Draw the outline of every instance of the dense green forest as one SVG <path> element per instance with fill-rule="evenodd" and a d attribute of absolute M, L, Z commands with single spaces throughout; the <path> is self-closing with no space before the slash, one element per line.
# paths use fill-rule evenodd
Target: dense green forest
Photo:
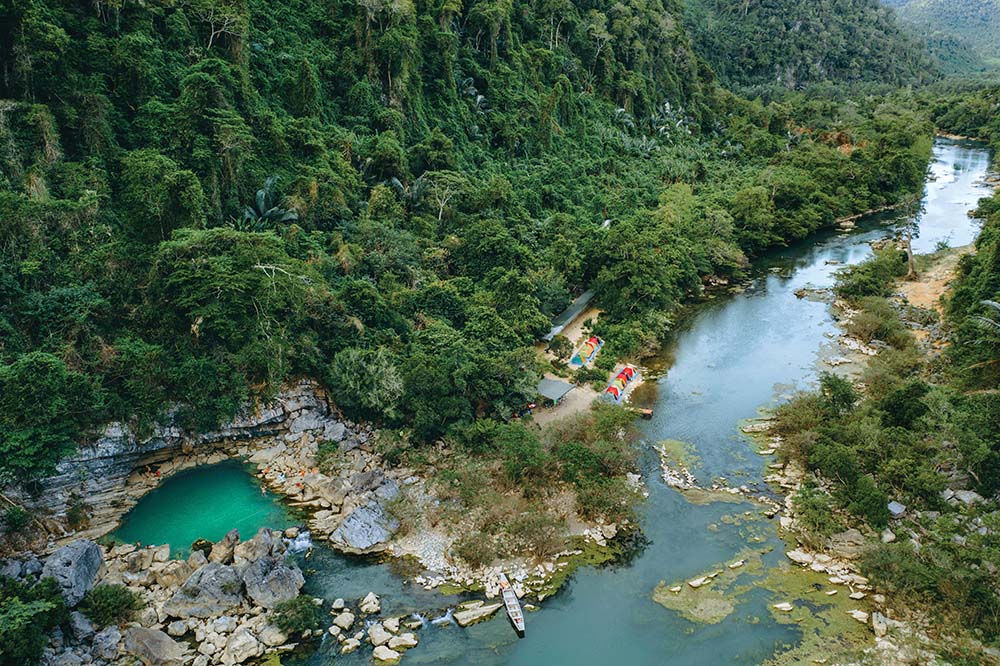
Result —
<path fill-rule="evenodd" d="M 669 331 L 671 311 L 710 275 L 737 275 L 754 252 L 804 236 L 846 214 L 898 202 L 921 187 L 931 128 L 920 116 L 877 99 L 848 104 L 795 98 L 766 106 L 744 100 L 717 86 L 711 70 L 690 47 L 677 2 L 573 3 L 490 0 L 469 3 L 188 1 L 82 5 L 46 0 L 16 0 L 0 9 L 0 197 L 7 211 L 0 229 L 0 445 L 4 479 L 24 480 L 45 472 L 72 445 L 109 419 L 128 419 L 142 429 L 175 402 L 194 426 L 225 419 L 250 394 L 271 391 L 292 376 L 317 376 L 350 414 L 409 427 L 415 441 L 433 440 L 454 424 L 485 416 L 506 418 L 534 396 L 537 363 L 530 345 L 573 294 L 593 286 L 609 316 L 603 324 L 611 355 L 638 355 Z M 883 52 L 887 79 L 908 79 Z"/>
<path fill-rule="evenodd" d="M 959 2 L 944 0 L 882 0 L 885 5 L 893 7 L 905 26 L 932 33 L 952 35 L 969 44 L 980 56 L 994 65 L 1000 62 L 1000 2 L 996 0 L 966 0 Z"/>
<path fill-rule="evenodd" d="M 934 79 L 939 74 L 919 42 L 908 38 L 897 25 L 891 11 L 881 6 L 877 0 L 824 0 L 816 2 L 798 2 L 794 0 L 744 0 L 738 3 L 719 0 L 689 0 L 685 5 L 685 17 L 691 31 L 695 50 L 709 62 L 721 81 L 730 86 L 748 89 L 795 89 L 821 82 L 890 84 L 894 86 L 924 83 Z"/>

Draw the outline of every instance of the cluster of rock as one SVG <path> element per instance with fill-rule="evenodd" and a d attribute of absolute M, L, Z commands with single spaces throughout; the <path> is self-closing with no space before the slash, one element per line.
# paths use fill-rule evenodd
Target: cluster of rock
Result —
<path fill-rule="evenodd" d="M 344 599 L 337 599 L 333 602 L 331 611 L 332 623 L 327 632 L 338 641 L 341 654 L 346 654 L 356 651 L 366 642 L 371 645 L 374 662 L 389 664 L 398 662 L 405 651 L 417 645 L 419 640 L 415 632 L 423 626 L 423 620 L 414 616 L 408 618 L 388 617 L 380 620 L 373 617 L 381 613 L 381 601 L 375 593 L 370 593 L 360 601 L 356 611 L 348 608 Z"/>
<path fill-rule="evenodd" d="M 384 507 L 400 494 L 400 481 L 393 475 L 402 476 L 402 483 L 412 485 L 421 482 L 419 478 L 397 471 L 385 472 L 380 458 L 371 448 L 375 434 L 361 425 L 350 432 L 341 424 L 332 428 L 320 421 L 305 423 L 306 429 L 293 429 L 282 439 L 250 453 L 249 460 L 265 471 L 261 477 L 273 489 L 290 497 L 297 505 L 312 509 L 309 525 L 311 533 L 326 537 L 341 551 L 358 554 L 384 551 L 399 527 L 399 522 Z M 325 473 L 314 467 L 320 441 L 336 443 L 339 462 L 333 473 Z"/>
<path fill-rule="evenodd" d="M 235 530 L 206 550 L 194 550 L 186 560 L 170 558 L 169 546 L 138 548 L 130 544 L 104 549 L 90 540 L 78 540 L 55 551 L 42 563 L 33 556 L 5 562 L 2 573 L 18 578 L 55 578 L 69 608 L 77 606 L 88 591 L 98 584 L 124 584 L 144 602 L 134 621 L 123 629 L 112 626 L 99 630 L 82 614 L 75 610 L 71 613 L 68 632 L 56 631 L 46 652 L 46 663 L 52 666 L 102 665 L 120 663 L 129 654 L 148 666 L 207 666 L 211 665 L 236 666 L 271 652 L 292 650 L 296 645 L 271 622 L 273 610 L 281 603 L 296 598 L 305 580 L 300 570 L 286 558 L 286 544 L 281 533 L 264 528 L 250 540 L 241 543 Z"/>

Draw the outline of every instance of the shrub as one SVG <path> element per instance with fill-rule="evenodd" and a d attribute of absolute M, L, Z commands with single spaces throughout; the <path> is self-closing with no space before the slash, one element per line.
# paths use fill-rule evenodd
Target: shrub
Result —
<path fill-rule="evenodd" d="M 586 367 L 578 369 L 573 378 L 574 383 L 578 385 L 584 385 L 596 382 L 606 382 L 608 377 L 608 372 L 595 367 Z"/>
<path fill-rule="evenodd" d="M 81 603 L 80 611 L 98 626 L 117 625 L 131 620 L 135 613 L 144 606 L 142 598 L 124 585 L 112 584 L 102 584 L 96 586 L 87 592 Z"/>
<path fill-rule="evenodd" d="M 548 345 L 547 350 L 553 354 L 558 359 L 562 361 L 568 360 L 574 349 L 572 342 L 566 337 L 562 335 L 556 335 Z"/>
<path fill-rule="evenodd" d="M 838 274 L 835 290 L 838 296 L 852 300 L 868 296 L 888 296 L 888 286 L 893 280 L 906 274 L 907 268 L 907 256 L 905 252 L 895 247 L 887 247 L 875 252 L 873 256 L 860 264 L 845 269 Z"/>
<path fill-rule="evenodd" d="M 826 411 L 833 416 L 838 416 L 851 410 L 858 397 L 850 381 L 834 374 L 825 372 L 820 374 L 820 391 Z"/>
<path fill-rule="evenodd" d="M 889 427 L 896 426 L 909 429 L 913 427 L 914 423 L 928 411 L 928 406 L 921 400 L 931 388 L 925 383 L 918 380 L 913 380 L 902 386 L 891 391 L 880 400 L 878 405 L 883 413 L 881 419 L 884 426 Z"/>
<path fill-rule="evenodd" d="M 863 475 L 858 477 L 854 484 L 844 488 L 842 492 L 842 502 L 847 510 L 854 515 L 865 520 L 875 528 L 882 528 L 886 526 L 890 516 L 888 508 L 888 496 L 876 486 L 875 482 L 868 476 Z"/>
<path fill-rule="evenodd" d="M 14 534 L 23 531 L 28 525 L 30 521 L 30 514 L 20 506 L 12 506 L 5 510 L 0 519 L 0 523 L 7 534 Z"/>
<path fill-rule="evenodd" d="M 289 635 L 298 634 L 320 628 L 325 618 L 322 605 L 317 603 L 310 597 L 301 595 L 290 600 L 279 603 L 275 608 L 273 619 L 274 624 L 282 631 Z"/>
<path fill-rule="evenodd" d="M 67 610 L 59 588 L 54 579 L 48 577 L 33 586 L 0 576 L 0 666 L 21 666 L 38 662 L 49 639 L 50 632 L 67 618 Z"/>
<path fill-rule="evenodd" d="M 496 560 L 499 555 L 496 545 L 492 537 L 480 532 L 463 535 L 454 543 L 453 550 L 456 555 L 471 566 L 476 567 L 486 566 Z"/>
<path fill-rule="evenodd" d="M 801 525 L 806 530 L 806 539 L 810 545 L 817 547 L 821 546 L 825 538 L 840 529 L 840 525 L 834 516 L 830 496 L 821 489 L 811 480 L 807 480 L 793 498 L 795 509 Z"/>
<path fill-rule="evenodd" d="M 788 435 L 817 428 L 825 420 L 826 416 L 822 399 L 818 394 L 810 393 L 805 393 L 796 396 L 776 409 L 775 414 L 777 421 L 776 429 L 779 434 Z"/>
<path fill-rule="evenodd" d="M 628 484 L 624 478 L 617 478 L 595 480 L 579 485 L 577 491 L 577 508 L 579 512 L 585 519 L 592 520 L 602 518 L 610 522 L 616 522 L 632 517 L 632 508 L 639 499 L 637 491 Z"/>

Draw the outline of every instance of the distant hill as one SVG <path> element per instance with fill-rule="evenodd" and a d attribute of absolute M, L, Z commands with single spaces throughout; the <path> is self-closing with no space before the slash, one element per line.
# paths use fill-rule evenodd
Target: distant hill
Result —
<path fill-rule="evenodd" d="M 747 0 L 688 0 L 685 4 L 685 18 L 692 34 L 696 50 L 710 63 L 717 74 L 728 85 L 737 87 L 776 86 L 792 89 L 819 82 L 873 82 L 901 85 L 925 82 L 937 76 L 937 70 L 919 42 L 907 36 L 897 24 L 895 14 L 875 0 Z"/>
<path fill-rule="evenodd" d="M 1000 65 L 1000 0 L 883 0 L 884 4 L 894 8 L 902 21 L 933 34 L 950 34 L 966 42 L 983 58 L 994 65 Z"/>

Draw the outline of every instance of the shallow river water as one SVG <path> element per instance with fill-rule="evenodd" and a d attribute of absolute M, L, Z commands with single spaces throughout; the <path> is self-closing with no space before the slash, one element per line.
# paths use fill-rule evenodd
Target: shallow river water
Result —
<path fill-rule="evenodd" d="M 760 505 L 747 502 L 692 503 L 660 480 L 657 455 L 646 445 L 642 462 L 650 495 L 639 511 L 646 542 L 619 566 L 580 568 L 557 595 L 545 601 L 540 611 L 528 614 L 526 638 L 518 640 L 504 616 L 464 629 L 445 623 L 420 630 L 420 645 L 406 654 L 404 664 L 449 664 L 576 665 L 639 664 L 683 666 L 710 664 L 758 664 L 800 640 L 797 626 L 777 623 L 768 610 L 776 595 L 758 583 L 767 570 L 784 562 L 784 546 L 777 534 L 776 521 L 762 518 Z M 827 304 L 793 295 L 800 287 L 829 287 L 839 266 L 859 262 L 871 253 L 868 243 L 896 232 L 901 221 L 885 215 L 862 220 L 850 234 L 828 232 L 767 256 L 755 264 L 752 282 L 743 293 L 722 295 L 696 308 L 665 351 L 663 375 L 644 397 L 655 413 L 653 420 L 639 422 L 646 444 L 669 439 L 690 443 L 696 462 L 693 470 L 703 484 L 724 476 L 728 483 L 766 490 L 762 481 L 769 458 L 759 456 L 739 431 L 740 422 L 813 383 L 836 330 Z M 981 146 L 938 139 L 914 248 L 918 252 L 931 252 L 940 241 L 961 246 L 974 240 L 979 225 L 965 215 L 990 189 L 982 183 L 990 156 Z M 458 601 L 402 582 L 386 565 L 340 556 L 322 547 L 302 563 L 308 574 L 306 593 L 327 597 L 359 598 L 371 590 L 383 596 L 386 612 L 420 612 L 434 618 Z M 747 585 L 729 616 L 715 624 L 695 623 L 653 601 L 651 594 L 659 582 L 683 581 L 736 558 L 750 549 L 761 554 L 764 569 L 746 573 Z M 340 657 L 327 642 L 314 654 L 293 661 L 312 665 L 370 663 L 370 651 Z M 135 532 L 132 521 L 125 524 L 129 540 L 162 542 L 153 525 Z M 136 507 L 157 501 L 154 493 Z M 749 510 L 751 519 L 733 520 Z"/>

